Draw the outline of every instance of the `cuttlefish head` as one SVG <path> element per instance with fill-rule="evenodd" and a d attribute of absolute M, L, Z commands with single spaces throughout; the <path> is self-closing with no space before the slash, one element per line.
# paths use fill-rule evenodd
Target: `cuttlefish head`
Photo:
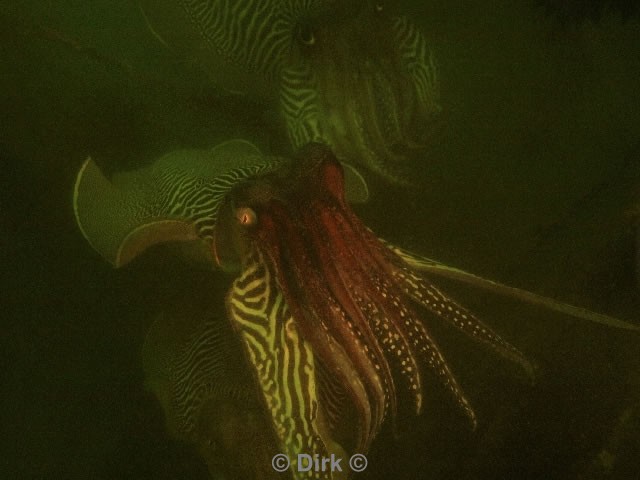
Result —
<path fill-rule="evenodd" d="M 340 159 L 355 161 L 391 181 L 402 183 L 407 180 L 407 162 L 423 157 L 441 111 L 438 73 L 434 57 L 422 33 L 407 18 L 393 15 L 383 2 L 360 1 L 356 2 L 318 2 L 322 5 L 298 19 L 292 30 L 292 54 L 282 62 L 280 73 L 280 107 L 286 121 L 289 136 L 294 146 L 299 148 L 311 141 L 320 141 L 329 145 Z"/>
<path fill-rule="evenodd" d="M 407 183 L 410 163 L 423 160 L 440 124 L 440 90 L 437 66 L 429 43 L 417 25 L 407 17 L 397 14 L 392 3 L 379 0 L 289 0 L 238 0 L 234 2 L 140 0 L 150 31 L 164 44 L 199 62 L 221 89 L 276 103 L 294 151 L 312 141 L 328 144 L 340 160 L 360 164 L 389 182 Z"/>

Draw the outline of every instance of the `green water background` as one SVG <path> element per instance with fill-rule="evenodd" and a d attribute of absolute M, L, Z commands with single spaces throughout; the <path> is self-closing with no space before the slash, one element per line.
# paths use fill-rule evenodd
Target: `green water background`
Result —
<path fill-rule="evenodd" d="M 167 438 L 155 399 L 143 389 L 139 350 L 148 324 L 159 310 L 191 296 L 222 297 L 227 279 L 214 279 L 161 252 L 153 252 L 121 271 L 114 271 L 87 246 L 74 224 L 70 195 L 76 171 L 91 153 L 106 171 L 135 167 L 172 148 L 209 146 L 224 138 L 249 137 L 267 151 L 282 151 L 286 144 L 270 110 L 245 99 L 220 95 L 192 60 L 176 58 L 150 35 L 132 2 L 123 1 L 0 2 L 0 236 L 3 393 L 0 414 L 0 479 L 133 479 L 206 478 L 206 469 L 189 448 Z M 626 213 L 638 188 L 640 125 L 640 21 L 611 12 L 597 21 L 573 19 L 562 25 L 525 1 L 452 1 L 402 4 L 429 36 L 440 63 L 445 127 L 415 175 L 419 189 L 400 189 L 373 183 L 374 202 L 357 210 L 369 226 L 398 244 L 480 274 L 637 322 L 639 295 L 634 223 Z M 481 421 L 477 432 L 470 432 L 462 417 L 435 384 L 429 388 L 425 414 L 397 442 L 385 431 L 370 454 L 370 468 L 361 478 L 495 479 L 500 478 L 605 478 L 601 452 L 608 448 L 613 459 L 609 478 L 639 478 L 640 341 L 636 335 L 584 324 L 447 284 L 447 288 L 540 364 L 541 379 L 531 388 L 511 366 L 464 338 L 433 325 L 457 376 L 468 392 Z"/>

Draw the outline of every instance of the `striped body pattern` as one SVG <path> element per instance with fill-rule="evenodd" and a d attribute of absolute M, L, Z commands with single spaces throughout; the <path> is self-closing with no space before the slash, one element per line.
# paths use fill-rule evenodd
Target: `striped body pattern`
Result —
<path fill-rule="evenodd" d="M 250 364 L 255 365 L 255 372 L 281 448 L 294 462 L 293 472 L 302 476 L 296 478 L 331 478 L 328 472 L 303 472 L 298 472 L 294 461 L 300 453 L 326 455 L 326 448 L 318 432 L 317 422 L 319 405 L 316 387 L 316 372 L 313 353 L 310 346 L 300 335 L 293 318 L 276 283 L 274 274 L 258 250 L 254 250 L 245 261 L 242 274 L 234 282 L 228 296 L 227 305 L 233 325 L 243 342 Z"/>
<path fill-rule="evenodd" d="M 179 3 L 188 16 L 190 21 L 211 49 L 231 63 L 240 65 L 247 70 L 261 74 L 268 78 L 273 78 L 277 75 L 292 44 L 292 33 L 298 20 L 303 13 L 309 12 L 318 1 L 313 0 L 179 0 Z"/>
<path fill-rule="evenodd" d="M 316 81 L 310 68 L 303 66 L 283 70 L 279 92 L 280 107 L 285 121 L 290 142 L 294 147 L 298 148 L 312 141 L 321 141 L 325 136 L 322 129 L 321 120 L 321 112 L 319 106 L 319 94 Z"/>
<path fill-rule="evenodd" d="M 232 187 L 246 179 L 277 168 L 284 159 L 276 157 L 265 157 L 255 146 L 243 140 L 231 140 L 222 143 L 212 149 L 188 149 L 169 152 L 150 164 L 138 169 L 114 174 L 111 179 L 107 178 L 91 157 L 86 160 L 79 172 L 74 190 L 74 211 L 80 230 L 95 250 L 117 267 L 124 265 L 151 245 L 171 241 L 187 241 L 200 240 L 202 244 L 211 244 L 221 203 Z"/>
<path fill-rule="evenodd" d="M 218 209 L 224 197 L 234 185 L 245 179 L 274 168 L 274 163 L 265 162 L 249 166 L 237 168 L 221 173 L 212 180 L 198 176 L 197 172 L 186 170 L 178 165 L 172 165 L 170 169 L 160 171 L 153 184 L 157 185 L 159 194 L 155 212 L 150 212 L 152 216 L 166 215 L 171 218 L 190 219 L 198 236 L 211 242 L 218 214 Z"/>
<path fill-rule="evenodd" d="M 230 349 L 234 347 L 224 336 L 227 332 L 220 329 L 220 320 L 207 318 L 183 346 L 170 365 L 170 379 L 172 387 L 172 407 L 177 419 L 177 429 L 187 438 L 194 438 L 198 420 L 204 403 L 213 397 L 223 398 L 227 401 L 236 401 L 248 404 L 249 394 L 246 390 L 246 384 L 238 376 L 238 372 L 229 372 L 228 358 L 233 356 Z M 235 376 L 235 382 L 229 382 L 227 379 L 231 373 Z"/>
<path fill-rule="evenodd" d="M 320 141 L 331 146 L 342 161 L 359 164 L 392 181 L 400 181 L 395 164 L 409 158 L 423 158 L 429 121 L 440 112 L 438 74 L 433 55 L 421 30 L 407 18 L 389 13 L 380 2 L 361 0 L 357 2 L 339 2 L 330 0 L 150 0 L 143 0 L 150 13 L 173 10 L 180 17 L 173 20 L 188 31 L 173 41 L 179 44 L 183 39 L 189 54 L 195 54 L 222 89 L 265 99 L 276 104 L 292 148 L 297 149 L 310 142 Z M 173 32 L 171 21 L 164 19 L 164 31 Z"/>
<path fill-rule="evenodd" d="M 416 27 L 405 17 L 394 17 L 393 22 L 393 30 L 395 34 L 395 41 L 405 66 L 413 81 L 413 85 L 416 90 L 420 105 L 428 106 L 432 109 L 439 110 L 438 101 L 440 97 L 438 71 L 438 67 L 433 52 L 429 49 L 426 39 Z"/>

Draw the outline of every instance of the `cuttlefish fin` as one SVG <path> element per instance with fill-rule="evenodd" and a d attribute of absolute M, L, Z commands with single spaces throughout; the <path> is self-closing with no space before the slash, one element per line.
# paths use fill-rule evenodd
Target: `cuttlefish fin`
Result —
<path fill-rule="evenodd" d="M 170 48 L 168 42 L 155 30 L 143 8 L 142 5 L 138 4 L 139 10 L 147 28 L 154 38 L 160 42 L 164 47 L 168 49 Z"/>
<path fill-rule="evenodd" d="M 172 368 L 175 363 L 179 342 L 179 336 L 175 335 L 175 329 L 171 328 L 172 320 L 161 313 L 149 328 L 145 337 L 141 354 L 144 373 L 145 375 L 144 384 L 147 389 L 155 394 L 163 409 L 168 427 L 175 435 L 180 435 L 173 407 Z"/>
<path fill-rule="evenodd" d="M 85 238 L 95 250 L 116 267 L 126 264 L 149 246 L 163 241 L 180 240 L 193 240 L 197 238 L 194 227 L 184 220 L 163 215 L 162 211 L 149 209 L 146 203 L 145 193 L 119 188 L 117 183 L 112 183 L 105 176 L 90 156 L 83 164 L 78 174 L 74 190 L 74 211 L 77 223 Z"/>
<path fill-rule="evenodd" d="M 222 142 L 215 146 L 209 151 L 214 163 L 224 170 L 230 170 L 234 168 L 250 166 L 255 164 L 255 157 L 261 158 L 265 156 L 258 147 L 249 141 L 242 139 L 232 139 Z"/>
<path fill-rule="evenodd" d="M 341 162 L 344 174 L 345 196 L 350 203 L 364 203 L 368 201 L 369 197 L 369 191 L 367 183 L 361 173 L 353 166 L 347 163 Z"/>
<path fill-rule="evenodd" d="M 273 167 L 278 160 L 265 158 L 258 148 L 245 140 L 229 140 L 209 150 L 177 150 L 164 155 L 151 164 L 140 169 L 115 174 L 111 180 L 105 176 L 91 157 L 84 162 L 76 178 L 73 202 L 76 221 L 85 238 L 96 251 L 116 267 L 123 266 L 151 246 L 160 243 L 176 241 L 193 241 L 210 242 L 215 224 L 218 208 L 224 196 L 234 184 L 243 179 Z"/>
<path fill-rule="evenodd" d="M 218 88 L 236 94 L 251 93 L 253 97 L 269 98 L 274 85 L 264 76 L 258 75 L 238 56 L 232 45 L 239 46 L 230 38 L 226 41 L 220 41 L 217 21 L 209 21 L 218 17 L 225 7 L 217 4 L 220 2 L 137 0 L 138 4 L 151 35 L 181 57 L 190 59 L 209 75 Z M 236 31 L 240 36 L 241 43 L 246 40 L 247 33 L 242 30 Z M 271 55 L 257 56 L 257 60 L 274 60 Z M 248 40 L 256 42 L 252 36 Z M 273 5 L 274 1 L 266 4 Z M 268 49 L 271 54 L 272 49 Z"/>
<path fill-rule="evenodd" d="M 208 401 L 220 406 L 225 402 L 241 405 L 243 409 L 258 408 L 259 404 L 251 375 L 244 363 L 237 339 L 225 318 L 217 318 L 206 311 L 194 310 L 190 305 L 177 312 L 159 315 L 147 332 L 142 351 L 142 359 L 146 387 L 156 395 L 164 411 L 168 428 L 178 438 L 195 441 L 202 410 Z"/>
<path fill-rule="evenodd" d="M 449 266 L 434 260 L 416 255 L 398 247 L 392 246 L 387 243 L 392 250 L 414 269 L 472 285 L 502 296 L 510 297 L 530 304 L 540 306 L 570 316 L 615 328 L 640 331 L 640 326 L 632 323 L 565 303 L 528 291 L 510 286 L 485 278 L 476 275 L 454 267 Z"/>

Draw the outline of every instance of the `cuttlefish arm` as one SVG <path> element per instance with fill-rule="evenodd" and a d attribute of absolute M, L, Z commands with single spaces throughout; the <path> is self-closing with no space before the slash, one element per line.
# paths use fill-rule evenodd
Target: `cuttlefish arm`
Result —
<path fill-rule="evenodd" d="M 347 423 L 347 410 L 332 411 L 332 407 L 345 408 L 327 371 L 323 371 L 308 346 L 301 338 L 281 297 L 269 302 L 277 306 L 272 315 L 264 317 L 269 332 L 276 332 L 275 338 L 249 339 L 259 326 L 255 323 L 245 326 L 249 304 L 241 289 L 236 289 L 243 281 L 238 279 L 228 298 L 231 309 L 230 322 L 216 316 L 212 307 L 195 306 L 188 300 L 173 310 L 163 312 L 155 321 L 147 333 L 142 351 L 145 385 L 155 394 L 164 412 L 166 425 L 173 436 L 197 446 L 212 473 L 234 469 L 242 471 L 242 478 L 278 479 L 280 475 L 271 468 L 271 459 L 277 452 L 286 453 L 293 460 L 297 460 L 297 453 L 326 452 L 324 448 L 342 458 L 346 455 L 333 437 L 339 421 Z M 244 361 L 243 350 L 256 365 L 254 373 Z M 262 351 L 254 347 L 268 339 L 272 346 Z M 274 442 L 272 425 L 276 426 L 278 444 Z M 287 441 L 309 428 L 299 440 Z M 265 403 L 269 408 L 267 416 L 262 413 Z M 325 406 L 327 395 L 335 401 Z M 254 377 L 258 377 L 260 388 L 255 387 Z"/>
<path fill-rule="evenodd" d="M 428 258 L 419 256 L 398 247 L 387 244 L 390 248 L 404 260 L 408 265 L 417 270 L 472 285 L 493 293 L 512 298 L 580 319 L 589 321 L 610 327 L 636 331 L 640 331 L 640 326 L 619 319 L 565 303 L 528 291 L 506 285 L 465 271 Z"/>
<path fill-rule="evenodd" d="M 227 296 L 227 309 L 231 322 L 243 345 L 249 363 L 254 366 L 254 376 L 268 412 L 281 450 L 291 461 L 294 478 L 336 479 L 341 477 L 328 471 L 305 472 L 306 464 L 297 465 L 299 454 L 317 454 L 324 458 L 331 453 L 343 459 L 345 453 L 341 446 L 332 439 L 331 426 L 319 401 L 318 367 L 316 358 L 309 342 L 303 338 L 278 286 L 275 275 L 264 262 L 259 251 L 250 257 L 256 261 L 243 265 L 242 275 L 235 280 Z"/>

